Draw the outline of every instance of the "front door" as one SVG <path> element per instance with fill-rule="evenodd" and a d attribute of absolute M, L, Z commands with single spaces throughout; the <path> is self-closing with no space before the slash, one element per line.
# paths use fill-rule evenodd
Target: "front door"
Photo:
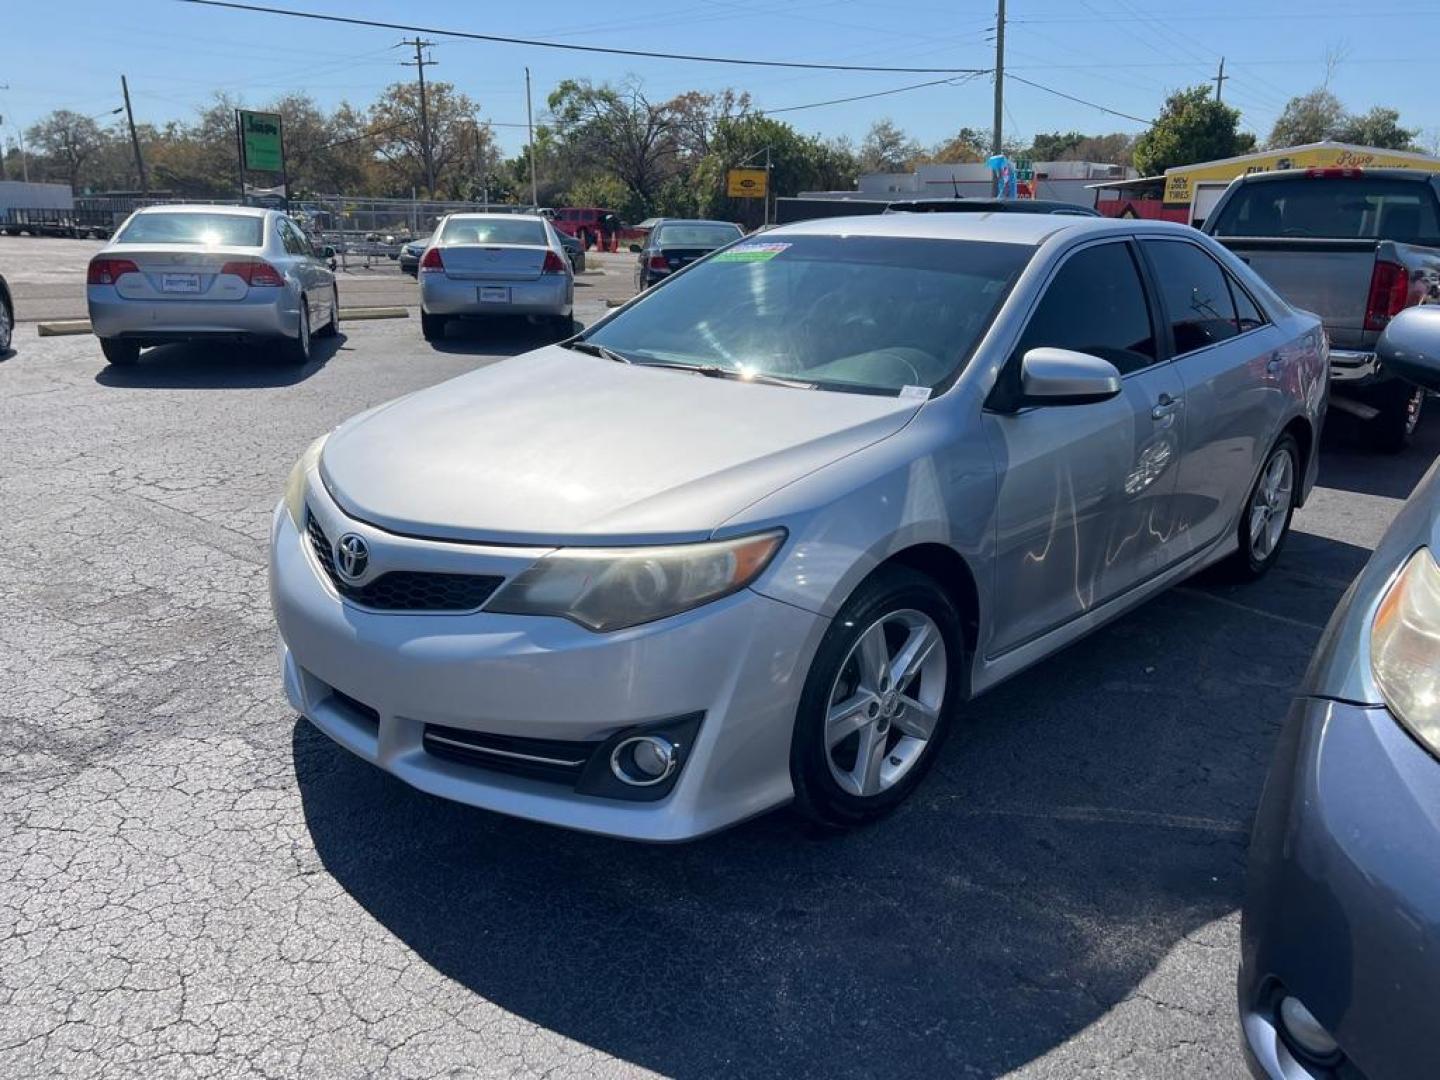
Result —
<path fill-rule="evenodd" d="M 1052 346 L 1096 355 L 1113 363 L 1123 376 L 1121 395 L 1101 403 L 1021 408 L 1017 413 L 986 412 L 983 422 L 999 476 L 997 515 L 993 635 L 985 650 L 991 658 L 1041 636 L 1144 581 L 1167 563 L 1175 546 L 1174 494 L 1183 414 L 1183 387 L 1174 366 L 1164 361 L 1149 301 L 1129 242 L 1107 241 L 1074 251 L 1052 276 L 1012 355 L 1004 377 L 1018 379 L 1020 359 L 1029 348 Z"/>

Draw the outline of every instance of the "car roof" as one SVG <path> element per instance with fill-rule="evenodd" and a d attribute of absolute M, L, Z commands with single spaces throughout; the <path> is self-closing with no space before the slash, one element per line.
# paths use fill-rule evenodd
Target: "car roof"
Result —
<path fill-rule="evenodd" d="M 1082 216 L 1098 216 L 1093 209 L 1081 205 L 1053 199 L 1014 199 L 975 197 L 965 197 L 951 198 L 942 197 L 899 200 L 889 202 L 887 209 L 904 211 L 908 207 L 937 207 L 932 212 L 944 212 L 952 208 L 956 212 L 977 212 L 983 209 L 993 209 L 1014 213 L 1072 213 Z"/>
<path fill-rule="evenodd" d="M 1288 169 L 1246 174 L 1237 178 L 1239 182 L 1247 183 L 1267 182 L 1311 176 L 1316 173 L 1332 175 L 1319 178 L 1350 179 L 1362 179 L 1371 178 L 1409 180 L 1417 182 L 1427 182 L 1437 177 L 1435 173 L 1417 168 L 1397 167 L 1382 167 L 1362 168 L 1321 166 Z"/>
<path fill-rule="evenodd" d="M 461 211 L 445 215 L 446 220 L 452 219 L 481 220 L 513 220 L 542 222 L 546 220 L 543 216 L 536 214 L 519 214 L 503 212 L 479 212 Z"/>
<path fill-rule="evenodd" d="M 986 211 L 979 213 L 905 213 L 812 219 L 782 226 L 759 235 L 760 243 L 781 235 L 834 235 L 967 240 L 1037 246 L 1059 233 L 1078 235 L 1132 235 L 1138 232 L 1173 232 L 1179 235 L 1199 235 L 1194 229 L 1175 223 L 1113 219 L 1075 215 L 1031 214 Z"/>
<path fill-rule="evenodd" d="M 261 217 L 279 211 L 272 208 L 213 204 L 161 204 L 138 208 L 136 212 L 140 214 L 156 212 L 199 213 L 221 213 Z"/>

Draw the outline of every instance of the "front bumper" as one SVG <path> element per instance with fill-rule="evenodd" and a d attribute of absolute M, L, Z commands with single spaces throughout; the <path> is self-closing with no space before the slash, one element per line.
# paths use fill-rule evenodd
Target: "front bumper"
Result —
<path fill-rule="evenodd" d="M 494 281 L 452 278 L 437 271 L 419 273 L 422 310 L 428 314 L 460 317 L 519 315 L 564 316 L 573 314 L 573 280 L 568 274 L 546 274 L 533 281 Z M 493 286 L 507 289 L 509 300 L 502 302 L 479 300 L 481 288 Z"/>
<path fill-rule="evenodd" d="M 175 341 L 199 338 L 292 338 L 297 335 L 299 323 L 299 299 L 288 288 L 252 289 L 246 299 L 231 301 L 167 300 L 129 300 L 121 298 L 113 286 L 87 285 L 87 304 L 93 332 L 100 338 L 120 338 L 149 342 Z"/>
<path fill-rule="evenodd" d="M 1431 1029 L 1440 995 L 1440 763 L 1415 741 L 1386 710 L 1303 696 L 1294 702 L 1286 721 L 1256 819 L 1242 922 L 1242 950 L 1238 989 L 1245 1054 L 1254 1075 L 1269 1080 L 1352 1078 L 1358 1074 L 1370 1080 L 1440 1076 L 1440 1048 Z M 1282 993 L 1296 995 L 1337 1040 L 1348 1062 L 1340 1071 L 1301 1062 L 1279 1035 L 1274 1011 Z"/>
<path fill-rule="evenodd" d="M 280 651 L 286 692 L 292 705 L 339 744 L 423 791 L 485 809 L 600 834 L 647 841 L 680 841 L 704 835 L 786 802 L 793 796 L 789 772 L 789 745 L 800 689 L 827 620 L 747 590 L 689 613 L 615 633 L 595 634 L 563 619 L 489 614 L 384 613 L 367 611 L 338 596 L 282 504 L 273 518 L 270 591 L 281 639 Z M 526 739 L 597 740 L 633 726 L 693 713 L 705 716 L 670 794 L 655 802 L 635 802 L 578 794 L 572 786 L 450 761 L 425 750 L 426 724 Z M 351 530 L 368 540 L 372 557 L 413 566 L 433 552 L 451 572 L 469 558 L 484 572 L 516 571 L 541 553 L 426 542 L 395 536 L 347 518 L 313 481 L 310 506 L 332 537 Z M 361 703 L 374 714 L 359 715 L 353 704 Z"/>

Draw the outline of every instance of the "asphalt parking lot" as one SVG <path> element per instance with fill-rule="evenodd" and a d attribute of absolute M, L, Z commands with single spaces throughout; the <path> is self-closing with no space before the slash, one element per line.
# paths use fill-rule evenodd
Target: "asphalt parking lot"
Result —
<path fill-rule="evenodd" d="M 1440 445 L 1440 423 L 1422 429 L 1421 446 L 1398 458 L 1371 456 L 1331 429 L 1317 491 L 1274 574 L 1248 588 L 1197 580 L 1170 592 L 974 704 L 919 795 L 882 824 L 848 836 L 817 837 L 784 811 L 686 847 L 644 847 L 552 830 L 431 799 L 349 756 L 288 709 L 277 674 L 264 561 L 270 515 L 291 462 L 315 436 L 358 410 L 529 348 L 539 340 L 522 327 L 464 335 L 428 348 L 414 319 L 351 325 L 301 370 L 220 350 L 169 346 L 125 371 L 107 371 L 93 337 L 41 339 L 25 324 L 0 379 L 0 1077 L 193 1077 L 809 1076 L 824 1077 L 1239 1077 L 1233 990 L 1247 832 L 1279 721 L 1331 609 Z M 581 305 L 586 320 L 604 308 L 598 293 Z"/>

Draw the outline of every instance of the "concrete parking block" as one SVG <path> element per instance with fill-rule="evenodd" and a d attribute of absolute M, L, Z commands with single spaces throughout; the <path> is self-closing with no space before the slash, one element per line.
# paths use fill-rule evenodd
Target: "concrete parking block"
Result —
<path fill-rule="evenodd" d="M 88 334 L 92 332 L 90 320 L 67 320 L 63 321 L 42 322 L 37 325 L 38 336 L 44 337 Z"/>

